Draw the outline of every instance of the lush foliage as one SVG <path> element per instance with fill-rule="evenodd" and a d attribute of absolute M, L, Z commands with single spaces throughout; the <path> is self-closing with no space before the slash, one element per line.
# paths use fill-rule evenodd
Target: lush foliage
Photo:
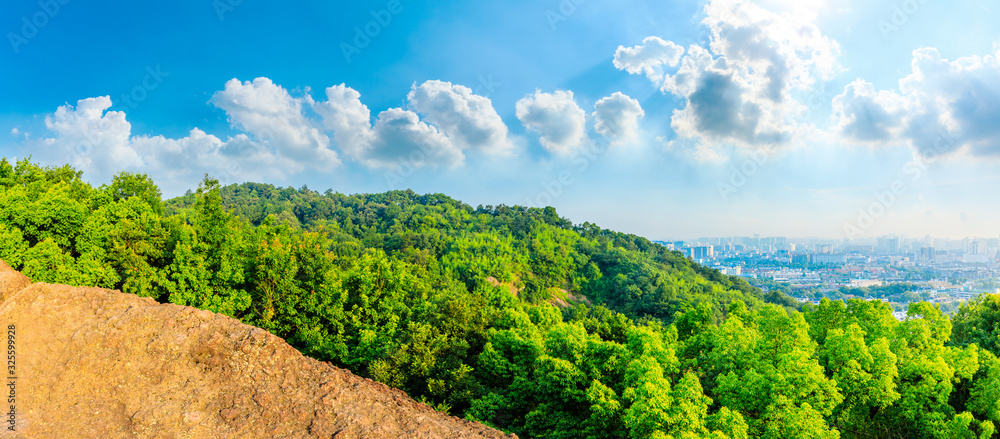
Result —
<path fill-rule="evenodd" d="M 704 268 L 648 240 L 562 219 L 553 210 L 502 206 L 473 208 L 445 196 L 398 192 L 350 196 L 253 184 L 224 187 L 207 177 L 196 192 L 164 203 L 149 177 L 125 173 L 98 189 L 87 184 L 69 167 L 43 168 L 23 160 L 14 165 L 0 160 L 0 257 L 37 281 L 101 286 L 230 315 L 277 334 L 307 354 L 399 388 L 437 408 L 531 438 L 683 438 L 992 437 L 1000 414 L 1000 363 L 996 358 L 1000 299 L 989 295 L 962 308 L 953 320 L 929 303 L 913 303 L 904 322 L 894 319 L 887 304 L 876 301 L 828 301 L 799 313 L 781 293 L 764 294 L 741 280 Z"/>

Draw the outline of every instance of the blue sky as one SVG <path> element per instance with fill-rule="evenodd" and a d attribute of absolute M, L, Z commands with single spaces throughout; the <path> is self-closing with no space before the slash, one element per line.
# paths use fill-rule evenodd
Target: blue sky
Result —
<path fill-rule="evenodd" d="M 169 197 L 195 187 L 206 172 L 227 183 L 253 181 L 350 193 L 410 188 L 418 192 L 444 192 L 471 204 L 552 205 L 576 223 L 586 221 L 656 239 L 755 234 L 856 239 L 885 234 L 997 237 L 1000 131 L 1000 13 L 989 2 L 924 0 L 867 1 L 791 0 L 634 1 L 562 0 L 491 2 L 420 1 L 300 2 L 294 7 L 253 0 L 83 3 L 72 0 L 3 3 L 0 25 L 6 36 L 0 61 L 0 156 L 76 166 L 90 182 L 101 185 L 121 170 L 149 173 Z"/>

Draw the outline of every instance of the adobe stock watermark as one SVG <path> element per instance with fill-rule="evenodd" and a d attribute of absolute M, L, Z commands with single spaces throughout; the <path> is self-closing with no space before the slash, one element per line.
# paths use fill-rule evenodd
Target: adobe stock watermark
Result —
<path fill-rule="evenodd" d="M 138 86 L 134 86 L 129 93 L 121 95 L 120 102 L 124 105 L 131 109 L 135 109 L 139 103 L 145 101 L 150 92 L 158 88 L 170 74 L 167 72 L 162 71 L 161 67 L 158 63 L 155 67 L 147 65 L 145 69 L 146 73 Z"/>
<path fill-rule="evenodd" d="M 561 170 L 554 178 L 543 180 L 541 184 L 542 188 L 533 196 L 528 197 L 526 207 L 532 207 L 543 208 L 549 206 L 566 192 L 577 180 L 578 175 L 590 168 L 591 164 L 607 151 L 609 146 L 607 141 L 602 137 L 597 140 L 592 140 L 570 158 L 570 163 L 574 168 Z"/>
<path fill-rule="evenodd" d="M 427 146 L 422 144 L 420 149 L 411 152 L 407 155 L 400 158 L 395 166 L 389 171 L 385 172 L 384 176 L 387 186 L 392 190 L 398 189 L 403 182 L 415 173 L 420 164 L 424 162 L 433 155 L 433 151 L 429 150 Z M 477 85 L 472 88 L 474 94 L 488 98 L 503 84 L 494 80 L 492 74 L 484 76 L 479 76 Z M 451 122 L 457 122 L 462 116 L 453 110 L 443 116 Z"/>
<path fill-rule="evenodd" d="M 880 19 L 877 23 L 879 30 L 882 35 L 884 40 L 888 41 L 891 34 L 900 30 L 910 19 L 914 15 L 920 10 L 922 5 L 927 4 L 930 0 L 905 0 L 892 6 L 892 11 L 888 19 Z"/>
<path fill-rule="evenodd" d="M 402 13 L 404 8 L 401 0 L 389 0 L 384 8 L 380 9 L 372 9 L 369 14 L 373 18 L 363 25 L 354 27 L 354 37 L 350 42 L 346 41 L 342 41 L 339 46 L 348 65 L 353 61 L 353 57 L 360 54 L 366 48 L 392 23 L 393 17 Z"/>
<path fill-rule="evenodd" d="M 83 131 L 84 141 L 78 143 L 68 158 L 69 163 L 77 169 L 88 168 L 92 161 L 92 155 L 95 149 L 104 139 L 104 132 L 99 130 L 92 130 L 88 129 Z"/>
<path fill-rule="evenodd" d="M 902 176 L 892 181 L 887 189 L 874 192 L 873 196 L 874 200 L 865 207 L 857 210 L 857 217 L 853 223 L 847 222 L 843 224 L 843 231 L 848 239 L 853 239 L 862 235 L 874 226 L 878 220 L 884 216 L 908 190 L 907 181 L 911 184 L 920 179 L 929 167 L 925 159 L 931 159 L 948 151 L 954 150 L 959 140 L 952 134 L 941 130 L 934 143 L 934 150 L 926 152 L 922 158 L 919 152 L 915 154 L 914 158 L 904 164 L 901 171 L 904 176 L 909 176 L 908 180 Z"/>
<path fill-rule="evenodd" d="M 740 165 L 731 171 L 728 181 L 718 181 L 716 187 L 723 201 L 728 201 L 730 195 L 738 192 L 752 177 L 758 173 L 760 169 L 767 161 L 769 156 L 769 152 L 764 150 L 754 150 L 742 161 Z"/>
<path fill-rule="evenodd" d="M 235 11 L 236 7 L 242 4 L 244 0 L 213 0 L 212 6 L 216 13 L 220 22 L 225 20 L 225 15 L 231 12 Z"/>
<path fill-rule="evenodd" d="M 22 46 L 27 44 L 38 35 L 41 29 L 48 25 L 51 20 L 61 11 L 61 7 L 69 3 L 71 0 L 39 0 L 37 4 L 40 10 L 32 14 L 29 20 L 29 16 L 22 16 L 20 20 L 21 26 L 19 33 L 11 32 L 7 34 L 8 39 L 15 54 L 19 53 Z"/>
<path fill-rule="evenodd" d="M 138 104 L 147 98 L 149 92 L 159 87 L 159 86 L 170 73 L 163 71 L 158 63 L 156 66 L 146 66 L 145 75 L 138 85 L 132 88 L 130 93 L 121 95 L 121 101 L 112 103 L 125 105 L 131 109 L 136 108 Z M 103 130 L 83 130 L 84 140 L 75 147 L 69 156 L 69 162 L 78 169 L 88 167 L 92 160 L 92 155 L 95 148 L 103 143 L 105 134 Z"/>
<path fill-rule="evenodd" d="M 547 21 L 552 31 L 556 30 L 559 23 L 567 21 L 569 17 L 576 13 L 578 7 L 588 0 L 560 0 L 556 9 L 550 9 L 546 10 L 545 15 Z"/>
<path fill-rule="evenodd" d="M 760 170 L 767 161 L 771 152 L 767 150 L 755 150 L 736 167 L 732 169 L 727 180 L 719 180 L 716 185 L 718 191 L 723 201 L 728 201 L 730 196 L 739 192 Z M 801 124 L 813 117 L 814 110 L 828 105 L 832 102 L 833 94 L 826 89 L 826 84 L 820 84 L 818 88 L 811 89 L 802 109 L 791 118 L 795 124 Z"/>

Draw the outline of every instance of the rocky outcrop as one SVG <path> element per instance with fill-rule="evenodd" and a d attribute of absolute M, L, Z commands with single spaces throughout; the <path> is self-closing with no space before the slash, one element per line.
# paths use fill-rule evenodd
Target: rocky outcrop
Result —
<path fill-rule="evenodd" d="M 13 326 L 16 362 L 16 380 L 11 380 L 5 370 L 5 384 L 15 382 L 16 432 L 10 432 L 5 414 L 0 438 L 138 437 L 169 438 L 514 438 L 479 424 L 442 414 L 414 401 L 402 392 L 304 356 L 276 336 L 233 319 L 193 308 L 166 304 L 110 290 L 30 282 L 0 260 L 0 323 L 6 328 Z"/>
<path fill-rule="evenodd" d="M 0 302 L 4 301 L 9 295 L 21 290 L 31 284 L 30 280 L 24 275 L 14 270 L 4 261 L 0 259 Z"/>

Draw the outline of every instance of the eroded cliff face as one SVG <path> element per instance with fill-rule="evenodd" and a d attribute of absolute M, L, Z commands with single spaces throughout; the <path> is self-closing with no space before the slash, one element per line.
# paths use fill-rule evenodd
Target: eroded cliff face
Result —
<path fill-rule="evenodd" d="M 0 260 L 0 324 L 6 330 L 13 325 L 16 361 L 16 432 L 11 432 L 5 414 L 0 437 L 49 438 L 93 437 L 216 438 L 515 438 L 484 426 L 440 413 L 412 400 L 402 392 L 304 356 L 280 338 L 225 316 L 103 289 L 32 283 Z M 8 370 L 4 370 L 5 400 L 10 395 Z M 10 403 L 0 405 L 8 413 Z"/>

